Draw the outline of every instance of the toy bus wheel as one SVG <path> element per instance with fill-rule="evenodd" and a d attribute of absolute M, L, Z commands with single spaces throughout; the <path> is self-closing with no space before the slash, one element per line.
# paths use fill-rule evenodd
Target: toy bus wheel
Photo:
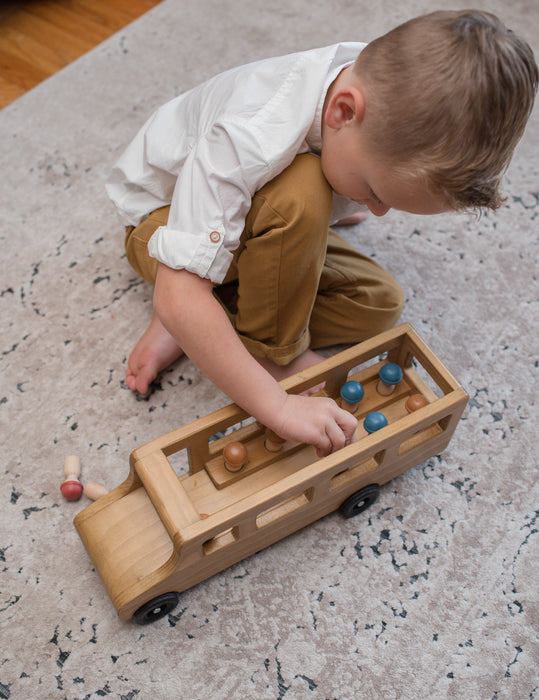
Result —
<path fill-rule="evenodd" d="M 362 512 L 372 505 L 377 499 L 379 495 L 379 487 L 375 484 L 371 484 L 358 491 L 353 494 L 343 502 L 338 511 L 346 518 L 350 518 Z"/>
<path fill-rule="evenodd" d="M 136 623 L 142 625 L 148 624 L 158 620 L 170 613 L 176 606 L 179 600 L 179 594 L 174 592 L 170 592 L 158 596 L 142 606 L 134 613 L 133 618 Z"/>

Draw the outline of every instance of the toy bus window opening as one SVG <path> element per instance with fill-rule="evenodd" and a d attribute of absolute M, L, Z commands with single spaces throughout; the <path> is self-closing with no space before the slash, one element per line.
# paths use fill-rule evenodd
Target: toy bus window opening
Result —
<path fill-rule="evenodd" d="M 256 422 L 254 418 L 250 416 L 230 426 L 225 429 L 218 432 L 209 437 L 208 444 L 214 442 L 224 437 L 232 434 L 248 426 L 255 422 Z"/>
<path fill-rule="evenodd" d="M 388 356 L 387 352 L 375 356 L 350 369 L 347 376 L 352 376 L 363 370 L 387 360 Z"/>
<path fill-rule="evenodd" d="M 286 516 L 309 504 L 312 500 L 315 488 L 311 487 L 298 495 L 290 497 L 279 504 L 261 512 L 256 518 L 256 527 L 259 529 L 274 523 L 281 518 Z"/>
<path fill-rule="evenodd" d="M 382 464 L 385 454 L 385 450 L 382 450 L 365 460 L 354 466 L 344 470 L 338 473 L 331 478 L 329 487 L 330 492 L 335 491 L 346 486 L 350 483 L 358 479 L 361 475 L 366 474 L 378 468 Z"/>
<path fill-rule="evenodd" d="M 174 470 L 177 476 L 180 476 L 189 472 L 189 461 L 188 456 L 187 449 L 181 449 L 167 456 L 169 462 Z"/>
<path fill-rule="evenodd" d="M 419 381 L 428 390 L 424 393 L 429 393 L 436 399 L 440 398 L 445 394 L 441 388 L 418 360 L 413 356 L 412 363 L 412 369 L 415 373 Z"/>
<path fill-rule="evenodd" d="M 401 456 L 422 445 L 429 440 L 440 435 L 450 426 L 451 415 L 442 418 L 436 421 L 422 429 L 410 435 L 401 442 L 398 451 L 398 455 Z"/>
<path fill-rule="evenodd" d="M 216 535 L 210 539 L 203 543 L 203 551 L 205 555 L 211 554 L 237 541 L 239 537 L 239 529 L 236 525 L 235 527 L 231 527 Z"/>

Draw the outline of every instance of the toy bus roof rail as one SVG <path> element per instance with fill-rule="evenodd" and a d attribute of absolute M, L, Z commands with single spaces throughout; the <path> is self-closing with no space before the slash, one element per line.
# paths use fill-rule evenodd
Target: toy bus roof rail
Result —
<path fill-rule="evenodd" d="M 352 368 L 386 352 L 388 361 L 396 363 L 404 369 L 411 367 L 413 358 L 416 358 L 443 392 L 464 391 L 456 379 L 438 359 L 409 323 L 403 323 L 398 326 L 373 337 L 317 364 L 281 381 L 282 388 L 293 393 L 299 393 L 319 383 L 323 377 L 326 381 L 327 392 L 338 394 L 337 390 L 346 380 L 348 373 Z"/>
<path fill-rule="evenodd" d="M 187 425 L 174 430 L 139 447 L 132 452 L 130 459 L 131 465 L 157 451 L 161 451 L 167 457 L 183 449 L 187 449 L 190 472 L 194 473 L 201 470 L 211 455 L 209 444 L 210 437 L 232 425 L 249 417 L 247 413 L 234 404 L 230 404 L 206 416 L 200 418 Z"/>
<path fill-rule="evenodd" d="M 389 361 L 398 363 L 405 371 L 410 368 L 415 357 L 443 393 L 447 394 L 455 392 L 464 398 L 468 396 L 459 383 L 407 322 L 398 326 L 339 353 L 280 382 L 284 389 L 291 393 L 301 393 L 325 380 L 327 395 L 338 395 L 340 386 L 345 382 L 351 369 L 386 352 Z M 183 449 L 187 450 L 189 461 L 189 471 L 194 473 L 203 469 L 212 455 L 212 448 L 208 441 L 210 437 L 249 417 L 247 413 L 233 403 L 181 428 L 172 431 L 136 449 L 131 456 L 131 465 L 155 451 L 161 451 L 167 457 Z M 163 461 L 160 468 L 166 471 L 170 480 L 169 470 Z"/>
<path fill-rule="evenodd" d="M 199 520 L 200 516 L 166 456 L 161 450 L 155 450 L 142 459 L 134 461 L 133 466 L 152 503 L 176 548 L 181 547 L 183 540 L 181 533 L 181 529 Z"/>
<path fill-rule="evenodd" d="M 216 450 L 222 450 L 221 440 L 212 445 L 210 437 L 248 417 L 244 411 L 233 403 L 187 425 L 170 432 L 136 449 L 131 456 L 131 466 L 136 476 L 140 479 L 170 536 L 178 548 L 182 543 L 181 530 L 199 521 L 200 516 L 169 461 L 167 457 L 185 448 L 189 458 L 189 470 L 191 474 L 204 469 Z M 351 369 L 382 354 L 387 354 L 388 360 L 398 363 L 407 372 L 412 373 L 413 357 L 417 360 L 444 394 L 452 396 L 448 406 L 460 401 L 467 402 L 467 395 L 457 381 L 407 322 L 396 327 L 348 349 L 282 381 L 283 388 L 292 393 L 298 393 L 318 384 L 323 379 L 326 383 L 326 393 L 338 393 L 338 389 L 346 380 Z M 262 431 L 263 427 L 256 424 L 251 427 L 252 431 Z M 444 401 L 437 408 L 443 409 Z M 425 392 L 430 392 L 434 396 L 425 385 Z"/>

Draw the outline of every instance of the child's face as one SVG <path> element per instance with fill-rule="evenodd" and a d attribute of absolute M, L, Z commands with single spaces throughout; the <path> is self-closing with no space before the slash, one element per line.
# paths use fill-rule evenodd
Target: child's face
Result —
<path fill-rule="evenodd" d="M 365 121 L 351 119 L 336 128 L 324 128 L 321 159 L 322 169 L 326 178 L 334 191 L 351 199 L 359 204 L 367 207 L 375 216 L 383 216 L 391 208 L 417 214 L 439 214 L 449 209 L 441 197 L 435 197 L 412 175 L 398 173 L 371 149 L 366 137 Z"/>

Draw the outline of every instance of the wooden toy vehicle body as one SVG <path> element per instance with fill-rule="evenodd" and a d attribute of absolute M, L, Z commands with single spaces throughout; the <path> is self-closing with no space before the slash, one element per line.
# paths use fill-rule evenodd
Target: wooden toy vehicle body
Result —
<path fill-rule="evenodd" d="M 286 441 L 277 452 L 266 449 L 265 428 L 254 421 L 217 440 L 212 437 L 249 417 L 234 403 L 138 448 L 130 456 L 130 475 L 121 485 L 83 510 L 74 519 L 78 531 L 122 620 L 133 618 L 140 623 L 148 623 L 172 611 L 181 592 L 338 508 L 347 518 L 360 512 L 376 499 L 379 487 L 413 466 L 441 452 L 449 442 L 468 399 L 464 390 L 408 324 L 404 324 L 340 353 L 282 382 L 287 391 L 297 394 L 326 381 L 322 393 L 338 400 L 340 387 L 348 380 L 357 380 L 364 387 L 364 397 L 354 412 L 359 421 L 355 442 L 324 458 L 318 458 L 313 447 Z M 379 369 L 387 363 L 396 363 L 403 369 L 403 378 L 392 393 L 386 396 L 377 390 Z M 224 465 L 223 449 L 232 441 L 243 443 L 247 449 L 247 464 L 239 471 L 231 472 Z M 383 411 L 389 425 L 370 434 L 363 428 L 363 420 L 370 411 Z M 169 458 L 186 448 L 190 469 L 178 477 Z M 405 405 L 408 397 L 419 393 L 428 400 L 428 404 L 409 413 Z"/>

